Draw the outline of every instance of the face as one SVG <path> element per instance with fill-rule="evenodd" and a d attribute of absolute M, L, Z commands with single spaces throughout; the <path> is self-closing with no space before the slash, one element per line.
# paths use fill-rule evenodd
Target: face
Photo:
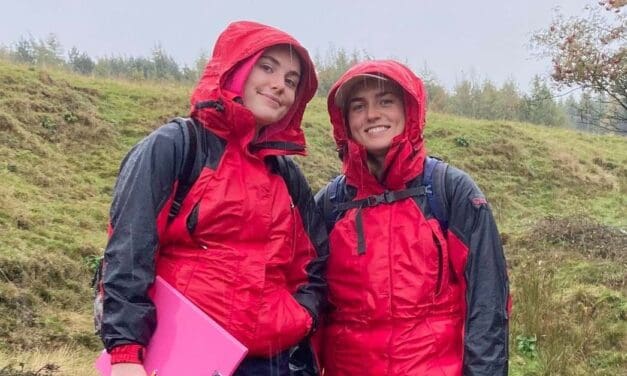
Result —
<path fill-rule="evenodd" d="M 243 103 L 253 114 L 259 128 L 279 121 L 287 114 L 294 102 L 301 74 L 301 65 L 297 53 L 291 51 L 289 46 L 275 46 L 266 50 L 255 64 L 244 85 L 243 92 Z"/>
<path fill-rule="evenodd" d="M 370 154 L 376 157 L 385 157 L 393 138 L 403 132 L 405 125 L 405 114 L 403 100 L 403 91 L 398 85 L 389 81 L 383 81 L 375 79 L 369 79 L 352 89 L 348 96 L 346 104 L 346 114 L 352 139 L 365 147 Z"/>

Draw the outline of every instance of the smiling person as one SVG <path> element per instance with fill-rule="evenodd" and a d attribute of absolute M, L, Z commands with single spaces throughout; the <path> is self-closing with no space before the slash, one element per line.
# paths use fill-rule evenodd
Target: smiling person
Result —
<path fill-rule="evenodd" d="M 329 235 L 329 257 L 327 267 L 329 311 L 321 335 L 321 360 L 325 376 L 352 375 L 482 375 L 487 376 L 506 375 L 508 366 L 508 326 L 509 294 L 505 260 L 498 232 L 489 206 L 483 194 L 467 174 L 427 155 L 424 144 L 426 94 L 423 82 L 401 63 L 387 60 L 360 63 L 347 71 L 333 86 L 328 97 L 328 107 L 338 151 L 343 162 L 343 172 L 316 195 L 316 202 L 323 212 Z"/>
<path fill-rule="evenodd" d="M 307 352 L 308 336 L 317 329 L 318 315 L 327 295 L 324 274 L 327 240 L 322 218 L 318 215 L 312 193 L 300 171 L 287 155 L 305 155 L 305 137 L 300 125 L 305 107 L 316 91 L 317 81 L 313 64 L 307 52 L 294 38 L 275 28 L 252 22 L 234 22 L 219 36 L 211 58 L 191 98 L 190 120 L 165 124 L 137 144 L 124 159 L 115 187 L 110 215 L 110 237 L 106 248 L 99 291 L 102 307 L 100 334 L 111 357 L 113 375 L 145 375 L 142 363 L 143 352 L 156 326 L 155 308 L 147 293 L 157 275 L 161 276 L 248 348 L 248 355 L 235 375 L 288 375 L 296 354 L 311 355 Z M 303 359 L 298 359 L 302 375 L 318 373 L 314 363 L 302 368 Z"/>

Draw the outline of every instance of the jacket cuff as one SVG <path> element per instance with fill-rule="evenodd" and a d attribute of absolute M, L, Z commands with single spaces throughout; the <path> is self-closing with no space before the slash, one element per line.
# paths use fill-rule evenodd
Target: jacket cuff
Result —
<path fill-rule="evenodd" d="M 144 356 L 144 347 L 140 345 L 136 344 L 124 344 L 126 345 L 115 346 L 110 352 L 111 360 L 111 364 L 124 363 L 131 363 L 142 364 Z"/>

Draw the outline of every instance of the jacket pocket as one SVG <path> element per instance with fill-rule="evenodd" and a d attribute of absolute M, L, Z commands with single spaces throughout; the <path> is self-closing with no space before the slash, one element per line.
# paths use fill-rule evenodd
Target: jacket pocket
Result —
<path fill-rule="evenodd" d="M 435 225 L 433 220 L 428 220 L 432 231 L 432 236 L 437 253 L 437 279 L 435 284 L 434 297 L 439 297 L 444 290 L 448 287 L 448 283 L 450 270 L 450 264 L 447 243 L 442 233 L 436 220 Z"/>
<path fill-rule="evenodd" d="M 193 235 L 194 232 L 198 223 L 198 218 L 200 207 L 200 202 L 196 203 L 186 220 L 186 225 L 188 232 L 190 236 Z"/>
<path fill-rule="evenodd" d="M 254 355 L 262 355 L 267 356 L 275 354 L 299 343 L 309 332 L 313 324 L 313 320 L 309 312 L 302 306 L 297 301 L 286 289 L 280 288 L 273 291 L 265 293 L 263 299 L 258 315 L 259 319 L 254 342 L 249 348 L 250 353 Z"/>

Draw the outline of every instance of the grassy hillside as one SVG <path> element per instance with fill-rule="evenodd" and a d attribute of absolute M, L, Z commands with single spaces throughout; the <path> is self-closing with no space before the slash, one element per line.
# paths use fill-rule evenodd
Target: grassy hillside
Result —
<path fill-rule="evenodd" d="M 65 73 L 22 67 L 0 61 L 0 375 L 18 375 L 51 364 L 50 374 L 91 375 L 91 363 L 101 345 L 92 333 L 91 314 L 90 269 L 105 243 L 107 214 L 111 191 L 120 160 L 133 143 L 172 116 L 186 113 L 189 88 L 162 84 L 143 84 L 91 79 Z M 477 121 L 440 114 L 429 114 L 426 136 L 430 152 L 469 172 L 486 193 L 494 209 L 506 247 L 515 304 L 511 330 L 511 375 L 620 375 L 627 366 L 627 290 L 625 285 L 627 265 L 627 139 L 613 136 L 597 136 L 518 123 Z M 308 136 L 310 157 L 298 159 L 315 190 L 337 173 L 339 166 L 330 133 L 324 100 L 316 98 L 309 107 L 303 125 Z"/>

